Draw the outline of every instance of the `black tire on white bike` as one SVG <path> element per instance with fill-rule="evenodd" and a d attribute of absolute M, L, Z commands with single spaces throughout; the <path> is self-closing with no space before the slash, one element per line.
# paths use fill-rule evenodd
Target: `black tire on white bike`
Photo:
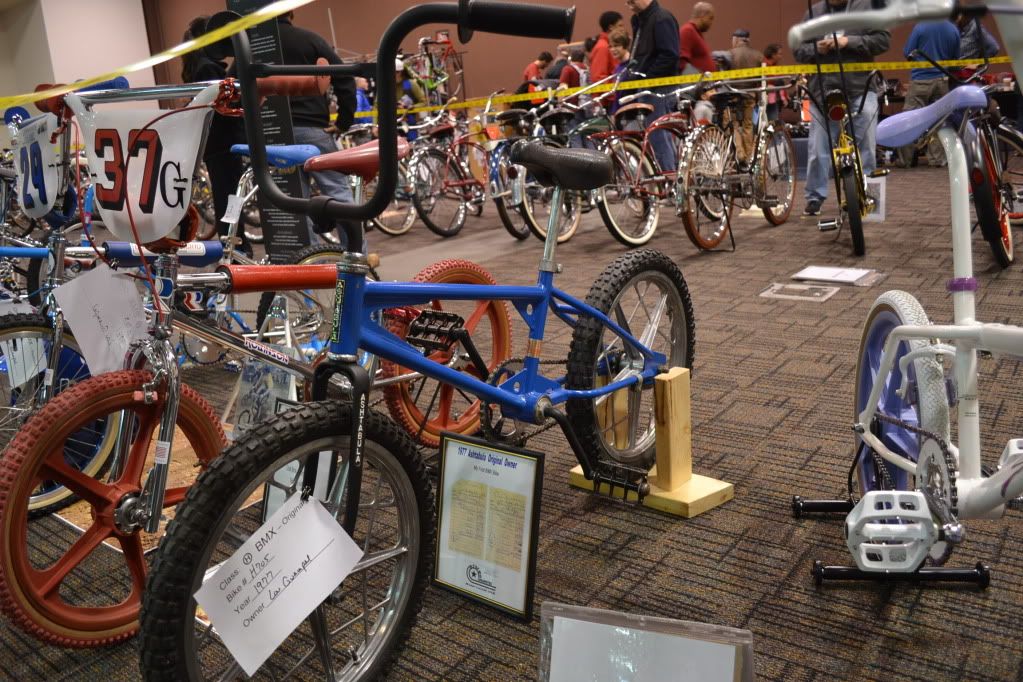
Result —
<path fill-rule="evenodd" d="M 605 225 L 615 240 L 628 247 L 643 246 L 652 239 L 658 226 L 660 207 L 658 198 L 653 192 L 657 191 L 650 179 L 657 174 L 655 163 L 648 155 L 644 155 L 641 147 L 633 141 L 611 139 L 605 151 L 611 156 L 614 182 L 598 190 L 597 205 Z"/>
<path fill-rule="evenodd" d="M 842 209 L 848 222 L 853 246 L 853 251 L 856 256 L 865 256 L 865 242 L 859 190 L 860 181 L 854 168 L 849 167 L 841 169 L 843 195 L 842 200 Z"/>
<path fill-rule="evenodd" d="M 473 196 L 469 180 L 459 160 L 442 149 L 434 147 L 425 147 L 416 153 L 410 167 L 415 189 L 412 199 L 416 212 L 427 227 L 436 234 L 443 237 L 456 236 L 463 228 L 469 209 L 469 203 Z"/>
<path fill-rule="evenodd" d="M 695 246 L 702 250 L 710 250 L 716 248 L 728 233 L 734 199 L 725 186 L 725 176 L 736 172 L 734 146 L 727 133 L 716 125 L 709 124 L 695 128 L 679 144 L 679 165 L 676 180 L 676 211 L 682 219 L 687 234 Z"/>
<path fill-rule="evenodd" d="M 651 248 L 624 253 L 610 263 L 590 289 L 585 302 L 601 311 L 653 350 L 666 356 L 665 370 L 675 366 L 691 368 L 694 356 L 695 326 L 691 298 L 681 271 L 669 257 Z M 596 454 L 598 459 L 648 470 L 655 458 L 655 426 L 653 382 L 639 390 L 624 389 L 601 399 L 570 399 L 566 406 L 567 415 L 585 450 Z M 588 390 L 625 378 L 630 373 L 633 360 L 620 337 L 596 319 L 581 315 L 573 333 L 567 367 L 566 388 Z"/>
<path fill-rule="evenodd" d="M 352 423 L 350 406 L 335 402 L 305 404 L 255 428 L 221 455 L 193 486 L 168 529 L 152 569 L 141 616 L 142 674 L 147 682 L 217 679 L 234 663 L 232 657 L 214 632 L 196 620 L 197 605 L 193 597 L 209 570 L 232 554 L 261 523 L 265 484 L 285 466 L 297 466 L 299 470 L 275 481 L 275 488 L 289 498 L 303 479 L 301 469 L 310 456 L 335 458 L 341 471 L 346 465 Z M 409 437 L 385 416 L 370 410 L 364 422 L 365 453 L 359 516 L 353 538 L 367 554 L 324 604 L 332 630 L 330 634 L 331 651 L 339 680 L 381 679 L 402 647 L 419 612 L 433 566 L 435 528 L 433 495 L 430 481 Z M 308 620 L 268 658 L 261 671 L 282 677 L 309 647 Z M 318 666 L 321 658 L 314 654 L 309 665 Z"/>

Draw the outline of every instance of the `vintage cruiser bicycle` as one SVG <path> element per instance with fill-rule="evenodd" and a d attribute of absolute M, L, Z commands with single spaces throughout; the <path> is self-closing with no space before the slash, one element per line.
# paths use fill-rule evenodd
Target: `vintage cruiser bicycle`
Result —
<path fill-rule="evenodd" d="M 608 266 L 584 303 L 554 287 L 557 230 L 550 229 L 535 286 L 474 286 L 366 281 L 360 234 L 348 234 L 350 250 L 338 268 L 335 330 L 327 362 L 320 365 L 313 397 L 324 398 L 327 377 L 340 372 L 352 384 L 352 399 L 297 407 L 250 433 L 203 473 L 172 523 L 153 568 L 143 609 L 143 671 L 148 679 L 195 679 L 232 677 L 237 671 L 214 629 L 196 621 L 196 603 L 191 597 L 208 571 L 229 556 L 258 525 L 261 492 L 267 482 L 288 496 L 305 488 L 321 472 L 330 479 L 322 502 L 366 552 L 352 574 L 271 657 L 263 674 L 285 678 L 315 660 L 334 679 L 358 679 L 383 673 L 407 635 L 420 605 L 432 562 L 434 534 L 432 496 L 418 457 L 390 420 L 366 409 L 367 372 L 355 361 L 361 348 L 484 399 L 501 417 L 536 424 L 552 418 L 564 431 L 587 476 L 601 484 L 644 493 L 654 447 L 653 377 L 666 366 L 692 366 L 694 325 L 691 304 L 682 274 L 669 258 L 649 249 L 625 254 Z M 371 314 L 387 306 L 421 303 L 430 300 L 509 300 L 531 328 L 522 368 L 475 375 L 455 372 L 383 329 Z M 423 23 L 459 23 L 464 42 L 473 28 L 539 37 L 564 38 L 570 33 L 574 11 L 561 8 L 464 1 L 458 4 L 422 4 L 401 14 L 386 32 L 378 52 L 379 65 L 390 65 L 405 34 Z M 233 39 L 260 190 L 282 209 L 360 220 L 382 209 L 395 184 L 394 93 L 379 92 L 381 170 L 378 194 L 365 206 L 344 206 L 328 199 L 297 199 L 276 191 L 265 172 L 251 86 L 254 73 L 274 73 L 279 67 L 252 65 L 244 34 Z M 554 190 L 552 206 L 559 206 L 563 191 L 589 191 L 610 181 L 608 157 L 593 150 L 557 149 L 520 140 L 513 148 L 512 159 Z M 547 377 L 540 373 L 540 356 L 548 310 L 575 329 L 565 377 Z M 444 355 L 462 347 L 472 355 L 473 341 L 462 320 L 436 315 L 423 320 L 421 334 L 432 336 Z M 597 410 L 618 390 L 626 393 L 621 425 L 601 425 Z M 286 479 L 276 475 L 291 464 Z"/>
<path fill-rule="evenodd" d="M 845 513 L 845 537 L 856 567 L 813 565 L 813 575 L 818 584 L 825 580 L 960 581 L 986 587 L 991 577 L 988 567 L 981 563 L 970 569 L 943 568 L 953 549 L 963 542 L 968 519 L 999 518 L 1023 492 L 1023 440 L 1009 439 L 994 471 L 984 471 L 981 462 L 977 363 L 979 353 L 1023 357 L 1023 327 L 978 322 L 975 309 L 977 284 L 972 265 L 968 154 L 964 148 L 970 139 L 961 126 L 946 125 L 956 112 L 967 122 L 971 112 L 987 108 L 987 96 L 981 88 L 963 85 L 928 107 L 886 118 L 878 127 L 878 141 L 887 146 L 903 146 L 936 131 L 948 158 L 951 204 L 953 272 L 947 286 L 952 296 L 954 323 L 933 325 L 919 302 L 908 292 L 890 291 L 880 295 L 867 316 L 858 356 L 854 408 L 854 455 L 849 471 L 849 497 L 845 500 L 816 501 L 793 498 L 795 516 L 818 512 Z M 886 9 L 869 12 L 836 13 L 791 28 L 790 44 L 837 29 L 887 28 L 903 21 L 949 19 L 958 4 L 950 0 L 891 0 Z M 991 7 L 1016 68 L 1023 67 L 1023 7 L 1018 3 Z M 956 408 L 958 443 L 949 437 L 952 408 Z M 981 15 L 989 8 L 971 4 L 963 8 Z"/>
<path fill-rule="evenodd" d="M 741 133 L 741 115 L 759 96 L 762 113 L 766 110 L 767 92 L 780 90 L 787 86 L 765 86 L 741 89 L 734 86 L 738 81 L 721 81 L 703 86 L 713 92 L 709 98 L 715 109 L 714 122 L 695 126 L 679 144 L 679 165 L 674 190 L 676 209 L 693 244 L 702 250 L 715 250 L 728 235 L 732 251 L 736 247 L 730 219 L 735 205 L 745 208 L 756 205 L 771 225 L 780 225 L 788 219 L 794 202 L 796 162 L 792 139 L 785 125 L 761 115 L 757 118 L 748 159 L 738 158 L 736 141 Z"/>

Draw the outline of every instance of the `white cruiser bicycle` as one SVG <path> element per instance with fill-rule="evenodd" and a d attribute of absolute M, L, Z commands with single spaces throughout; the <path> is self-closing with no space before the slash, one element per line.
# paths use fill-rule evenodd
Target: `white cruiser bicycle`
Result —
<path fill-rule="evenodd" d="M 969 581 L 984 589 L 990 582 L 990 571 L 982 562 L 967 570 L 943 567 L 953 548 L 965 539 L 964 520 L 998 518 L 1023 491 L 1023 439 L 1009 439 L 994 471 L 982 471 L 981 461 L 977 364 L 979 353 L 1023 358 L 1023 327 L 977 321 L 971 244 L 970 185 L 965 146 L 972 143 L 964 113 L 987 105 L 981 89 L 968 86 L 956 89 L 929 107 L 889 117 L 878 128 L 878 143 L 889 147 L 916 140 L 936 131 L 948 158 L 954 274 L 947 286 L 952 295 L 954 323 L 934 326 L 916 297 L 901 291 L 887 291 L 874 302 L 865 324 L 857 363 L 855 395 L 855 456 L 849 474 L 849 500 L 792 500 L 795 517 L 808 513 L 846 513 L 845 537 L 857 567 L 826 566 L 816 561 L 812 573 L 818 585 L 825 580 Z M 994 14 L 1018 73 L 1023 70 L 1023 0 L 1008 0 L 1002 4 L 960 6 L 955 0 L 890 0 L 886 9 L 829 14 L 793 27 L 789 33 L 790 46 L 838 30 L 865 28 L 884 29 L 904 21 L 949 19 L 960 9 L 979 15 Z M 950 413 L 957 407 L 958 443 L 950 442 Z M 860 500 L 854 500 L 854 480 L 859 484 Z M 951 360 L 947 379 L 945 359 Z"/>

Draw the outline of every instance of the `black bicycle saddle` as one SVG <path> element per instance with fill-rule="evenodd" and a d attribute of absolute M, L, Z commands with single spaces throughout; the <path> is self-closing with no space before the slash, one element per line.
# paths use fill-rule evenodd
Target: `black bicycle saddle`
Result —
<path fill-rule="evenodd" d="M 520 140 L 513 144 L 510 153 L 512 163 L 524 166 L 542 186 L 558 186 L 568 190 L 590 190 L 609 184 L 612 180 L 612 166 L 610 158 L 605 154 L 596 150 L 576 148 L 564 148 L 546 145 L 541 140 Z"/>

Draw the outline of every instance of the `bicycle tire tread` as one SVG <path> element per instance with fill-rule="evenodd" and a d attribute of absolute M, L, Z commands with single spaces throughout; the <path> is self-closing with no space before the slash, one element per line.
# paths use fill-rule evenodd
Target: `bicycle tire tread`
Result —
<path fill-rule="evenodd" d="M 657 270 L 666 275 L 678 288 L 686 320 L 687 345 L 684 366 L 692 369 L 695 346 L 695 323 L 691 298 L 681 270 L 667 255 L 652 249 L 639 249 L 622 254 L 608 265 L 591 287 L 585 302 L 606 314 L 614 300 L 625 284 L 644 271 Z M 572 336 L 567 364 L 566 387 L 572 389 L 588 389 L 594 386 L 594 360 L 604 325 L 595 318 L 581 315 Z M 569 399 L 566 404 L 566 412 L 571 424 L 584 448 L 603 457 L 608 456 L 599 435 L 591 399 Z M 654 446 L 642 457 L 648 468 L 653 462 Z"/>
<path fill-rule="evenodd" d="M 141 671 L 145 680 L 177 682 L 188 678 L 180 638 L 173 628 L 182 621 L 178 614 L 188 610 L 191 591 L 187 562 L 201 555 L 205 529 L 216 527 L 219 511 L 235 490 L 259 474 L 273 457 L 267 454 L 290 450 L 311 439 L 334 436 L 351 430 L 351 405 L 334 401 L 304 404 L 256 427 L 225 451 L 199 478 L 191 488 L 171 523 L 150 572 L 142 608 L 140 641 Z M 381 676 L 392 666 L 409 635 L 421 608 L 433 563 L 435 548 L 434 497 L 423 460 L 416 455 L 412 442 L 395 422 L 370 409 L 366 414 L 365 439 L 376 442 L 397 458 L 415 490 L 420 518 L 420 555 L 411 595 L 388 652 L 378 663 L 373 675 Z"/>

